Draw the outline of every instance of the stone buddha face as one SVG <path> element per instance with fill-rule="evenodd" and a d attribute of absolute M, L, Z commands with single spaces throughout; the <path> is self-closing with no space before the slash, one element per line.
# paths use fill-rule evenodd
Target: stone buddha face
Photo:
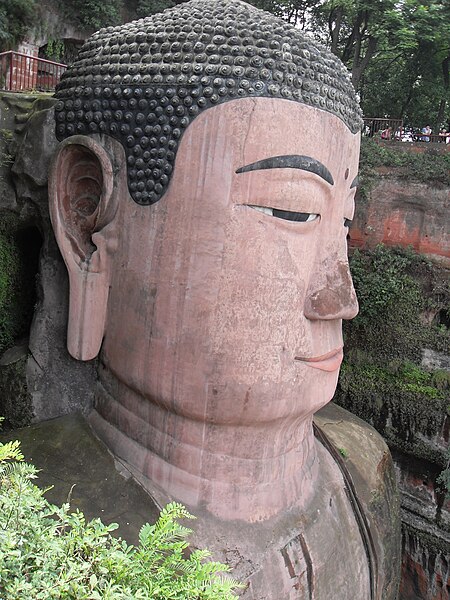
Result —
<path fill-rule="evenodd" d="M 313 413 L 333 397 L 342 356 L 341 319 L 354 317 L 358 309 L 346 258 L 347 227 L 352 218 L 359 149 L 360 112 L 347 73 L 336 57 L 315 46 L 283 22 L 238 0 L 190 1 L 160 15 L 93 35 L 60 85 L 56 110 L 56 132 L 61 142 L 50 176 L 51 217 L 70 278 L 68 348 L 73 357 L 88 361 L 100 354 L 95 426 L 112 449 L 163 490 L 193 507 L 204 503 L 224 518 L 251 520 L 270 517 L 301 499 L 306 502 L 318 467 L 311 423 Z"/>
<path fill-rule="evenodd" d="M 57 236 L 71 274 L 72 315 L 68 343 L 71 354 L 80 359 L 94 358 L 102 342 L 102 363 L 124 384 L 149 400 L 192 418 L 226 424 L 271 421 L 282 417 L 308 415 L 332 399 L 342 356 L 341 320 L 354 317 L 358 308 L 348 268 L 346 238 L 353 211 L 359 147 L 358 134 L 352 134 L 338 117 L 315 108 L 283 99 L 249 98 L 228 102 L 204 112 L 189 127 L 181 142 L 170 187 L 161 200 L 151 207 L 138 206 L 130 200 L 118 149 L 117 167 L 109 164 L 111 152 L 100 150 L 103 166 L 94 153 L 102 147 L 102 138 L 86 147 L 82 136 L 65 145 L 57 174 L 59 190 L 53 212 Z M 86 184 L 97 179 L 97 193 Z M 109 177 L 112 191 L 103 190 Z"/>

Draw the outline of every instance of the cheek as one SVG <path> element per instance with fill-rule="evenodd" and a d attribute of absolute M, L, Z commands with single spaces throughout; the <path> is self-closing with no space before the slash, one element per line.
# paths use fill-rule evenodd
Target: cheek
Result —
<path fill-rule="evenodd" d="M 251 209 L 235 210 L 229 224 L 223 254 L 223 259 L 217 281 L 217 302 L 210 316 L 210 351 L 217 357 L 228 358 L 236 367 L 270 379 L 277 379 L 299 349 L 308 350 L 311 346 L 308 324 L 304 316 L 305 293 L 312 265 L 311 248 L 314 244 L 288 227 L 284 229 L 269 218 L 259 217 L 257 212 Z"/>

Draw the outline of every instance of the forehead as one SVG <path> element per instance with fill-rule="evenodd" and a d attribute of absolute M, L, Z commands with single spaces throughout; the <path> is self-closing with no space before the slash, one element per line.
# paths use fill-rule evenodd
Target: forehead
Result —
<path fill-rule="evenodd" d="M 216 170 L 213 163 L 219 162 L 218 168 L 222 171 L 235 172 L 238 168 L 269 157 L 292 155 L 303 155 L 308 156 L 322 163 L 331 173 L 336 182 L 347 170 L 350 181 L 357 175 L 360 135 L 351 133 L 347 126 L 336 116 L 319 109 L 288 100 L 263 98 L 247 98 L 229 102 L 206 111 L 191 124 L 181 142 L 175 165 L 175 172 L 188 160 L 192 168 L 197 164 L 206 174 Z M 283 169 L 273 169 L 273 177 L 282 176 Z"/>

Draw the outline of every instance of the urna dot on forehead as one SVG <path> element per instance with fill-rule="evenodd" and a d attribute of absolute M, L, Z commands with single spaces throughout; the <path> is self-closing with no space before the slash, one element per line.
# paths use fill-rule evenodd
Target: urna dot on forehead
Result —
<path fill-rule="evenodd" d="M 224 102 L 247 97 L 279 98 L 302 103 L 334 114 L 344 122 L 353 134 L 362 127 L 361 111 L 347 70 L 337 57 L 303 33 L 282 20 L 239 0 L 192 0 L 161 13 L 123 25 L 103 29 L 94 34 L 83 46 L 77 60 L 64 74 L 56 92 L 58 102 L 55 107 L 57 139 L 62 140 L 73 135 L 106 134 L 118 140 L 125 148 L 129 192 L 134 201 L 143 205 L 153 204 L 161 198 L 169 185 L 178 147 L 184 131 L 201 112 Z"/>

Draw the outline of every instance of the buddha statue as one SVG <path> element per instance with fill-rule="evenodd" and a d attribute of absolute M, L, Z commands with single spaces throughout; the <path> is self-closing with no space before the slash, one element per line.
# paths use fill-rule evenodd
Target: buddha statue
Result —
<path fill-rule="evenodd" d="M 280 19 L 238 0 L 192 0 L 162 13 L 121 26 L 102 29 L 88 40 L 57 88 L 56 135 L 60 142 L 49 177 L 50 209 L 55 234 L 69 273 L 70 300 L 67 342 L 70 354 L 80 360 L 98 359 L 98 382 L 90 422 L 96 433 L 129 468 L 159 506 L 174 498 L 199 516 L 195 544 L 209 547 L 215 558 L 225 560 L 247 585 L 243 598 L 275 600 L 292 599 L 387 600 L 396 598 L 398 555 L 398 510 L 389 452 L 376 432 L 338 408 L 313 426 L 313 416 L 333 398 L 343 354 L 342 320 L 355 317 L 358 306 L 348 266 L 346 238 L 354 210 L 362 116 L 346 69 L 335 56 Z M 326 430 L 330 428 L 357 463 L 352 474 Z"/>

